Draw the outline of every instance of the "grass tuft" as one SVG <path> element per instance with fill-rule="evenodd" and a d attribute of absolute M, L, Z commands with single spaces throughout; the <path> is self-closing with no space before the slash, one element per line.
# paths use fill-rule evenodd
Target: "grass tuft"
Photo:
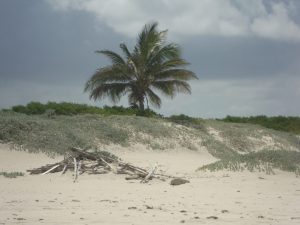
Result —
<path fill-rule="evenodd" d="M 24 176 L 24 173 L 20 172 L 0 172 L 0 177 L 2 175 L 7 178 L 17 178 L 19 176 Z"/>

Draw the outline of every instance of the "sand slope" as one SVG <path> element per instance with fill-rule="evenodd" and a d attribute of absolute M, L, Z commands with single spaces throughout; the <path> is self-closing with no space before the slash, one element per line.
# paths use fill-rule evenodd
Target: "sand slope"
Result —
<path fill-rule="evenodd" d="M 126 181 L 122 175 L 107 174 L 103 175 L 80 175 L 78 183 L 73 183 L 71 172 L 63 176 L 59 174 L 39 175 L 31 176 L 27 174 L 23 177 L 11 179 L 0 176 L 0 224 L 131 224 L 252 224 L 300 224 L 300 179 L 289 173 L 277 172 L 277 175 L 268 176 L 264 174 L 243 172 L 244 173 L 232 173 L 224 172 L 212 173 L 194 172 L 197 166 L 216 160 L 204 152 L 180 151 L 155 152 L 146 150 L 134 151 L 124 149 L 119 151 L 118 155 L 126 161 L 147 167 L 156 162 L 161 170 L 174 175 L 183 175 L 189 178 L 191 183 L 174 187 L 169 185 L 169 181 L 165 182 L 154 180 L 147 184 L 141 184 L 137 181 Z M 58 160 L 49 158 L 41 154 L 33 154 L 8 150 L 8 146 L 0 144 L 0 171 L 24 171 L 29 168 L 35 167 Z M 214 215 L 218 218 L 206 218 Z"/>

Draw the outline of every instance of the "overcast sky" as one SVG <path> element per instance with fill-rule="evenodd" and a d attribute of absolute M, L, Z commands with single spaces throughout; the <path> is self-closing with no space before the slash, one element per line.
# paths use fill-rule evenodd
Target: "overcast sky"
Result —
<path fill-rule="evenodd" d="M 18 104 L 25 104 L 31 101 L 67 101 L 92 104 L 102 106 L 106 104 L 111 105 L 109 101 L 96 102 L 90 101 L 87 94 L 83 93 L 84 84 L 97 68 L 105 65 L 109 62 L 103 57 L 94 53 L 95 50 L 108 49 L 118 51 L 119 43 L 124 42 L 133 47 L 137 33 L 141 30 L 144 24 L 153 21 L 159 22 L 159 29 L 169 29 L 169 41 L 179 43 L 183 50 L 183 57 L 192 64 L 188 67 L 197 74 L 199 80 L 190 82 L 192 89 L 192 95 L 180 94 L 171 100 L 163 98 L 162 108 L 154 110 L 165 115 L 184 113 L 193 116 L 208 118 L 223 117 L 227 115 L 300 115 L 300 0 L 147 0 L 0 0 L 0 108 L 6 108 Z M 120 104 L 127 105 L 127 99 L 123 98 Z"/>

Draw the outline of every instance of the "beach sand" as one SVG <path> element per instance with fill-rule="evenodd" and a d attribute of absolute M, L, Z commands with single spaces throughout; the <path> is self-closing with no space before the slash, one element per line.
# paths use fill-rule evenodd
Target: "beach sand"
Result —
<path fill-rule="evenodd" d="M 190 183 L 174 187 L 169 184 L 170 180 L 165 181 L 153 180 L 146 184 L 142 184 L 137 180 L 126 181 L 124 175 L 116 175 L 111 173 L 102 175 L 80 175 L 77 182 L 73 183 L 71 171 L 64 174 L 31 175 L 27 173 L 21 177 L 10 179 L 0 175 L 0 224 L 74 224 L 170 224 L 239 224 L 243 225 L 264 224 L 280 224 L 293 225 L 300 224 L 300 178 L 296 178 L 295 174 L 276 171 L 276 175 L 266 175 L 262 173 L 238 172 L 221 171 L 212 173 L 208 172 L 194 172 L 198 167 L 206 163 L 216 160 L 206 152 L 181 151 L 177 150 L 172 151 L 129 150 L 123 149 L 113 152 L 124 160 L 149 169 L 155 163 L 159 164 L 159 169 L 170 175 L 182 176 L 190 180 Z M 10 172 L 15 171 L 24 172 L 28 169 L 59 161 L 62 157 L 52 159 L 43 154 L 33 154 L 11 150 L 7 145 L 0 144 L 0 171 Z"/>

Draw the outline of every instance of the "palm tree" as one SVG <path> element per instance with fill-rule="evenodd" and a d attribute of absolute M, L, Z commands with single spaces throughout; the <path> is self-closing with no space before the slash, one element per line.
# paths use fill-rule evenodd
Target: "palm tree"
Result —
<path fill-rule="evenodd" d="M 197 79 L 194 73 L 183 68 L 189 63 L 180 57 L 180 50 L 179 46 L 173 43 L 166 43 L 166 37 L 167 31 L 158 32 L 157 27 L 158 23 L 152 23 L 144 26 L 143 30 L 139 35 L 135 47 L 131 53 L 124 43 L 120 44 L 123 55 L 123 57 L 115 52 L 107 50 L 96 51 L 96 53 L 100 53 L 111 59 L 111 65 L 99 68 L 87 82 L 85 86 L 85 92 L 90 92 L 90 99 L 96 100 L 108 97 L 115 103 L 119 101 L 122 96 L 128 94 L 129 104 L 138 106 L 140 110 L 144 110 L 145 104 L 149 102 L 154 106 L 159 108 L 161 105 L 161 99 L 154 91 L 159 91 L 166 96 L 173 98 L 177 92 L 191 93 L 191 88 L 187 81 L 191 79 Z"/>

